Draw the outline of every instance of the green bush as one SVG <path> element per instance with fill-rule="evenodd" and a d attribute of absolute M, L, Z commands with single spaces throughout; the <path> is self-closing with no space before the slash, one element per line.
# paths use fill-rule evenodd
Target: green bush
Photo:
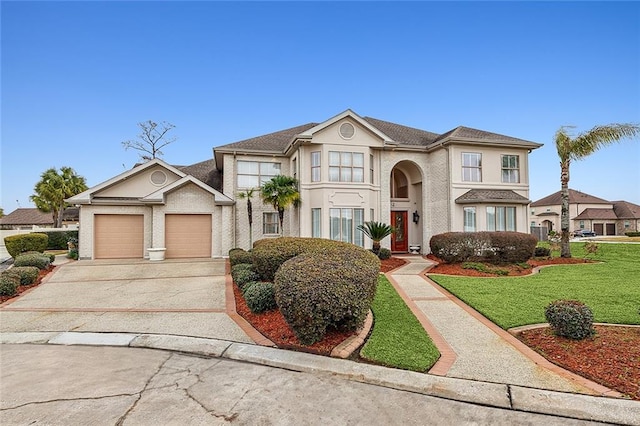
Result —
<path fill-rule="evenodd" d="M 39 269 L 34 266 L 17 266 L 19 267 L 14 267 L 8 270 L 18 275 L 20 280 L 20 285 L 30 285 L 36 282 L 39 274 Z"/>
<path fill-rule="evenodd" d="M 302 344 L 309 345 L 321 340 L 330 326 L 340 330 L 355 330 L 362 325 L 370 308 L 376 289 L 377 277 L 379 273 L 379 260 L 371 252 L 353 245 L 344 245 L 333 241 L 337 246 L 322 253 L 310 253 L 302 254 L 285 262 L 278 270 L 275 277 L 275 296 L 278 307 Z"/>
<path fill-rule="evenodd" d="M 274 309 L 277 307 L 275 297 L 274 284 L 270 282 L 256 282 L 252 283 L 248 283 L 245 290 L 243 292 L 246 304 L 253 313 L 260 313 Z"/>
<path fill-rule="evenodd" d="M 451 232 L 433 236 L 430 241 L 431 252 L 444 261 L 450 263 L 473 262 L 485 262 L 495 264 L 501 264 L 525 262 L 533 256 L 537 241 L 533 235 L 515 232 Z"/>
<path fill-rule="evenodd" d="M 48 242 L 48 238 L 46 234 L 40 233 L 32 233 L 28 234 L 21 234 L 8 236 L 4 238 L 6 248 L 9 254 L 15 259 L 21 253 L 29 251 L 34 251 L 42 253 L 47 248 Z"/>
<path fill-rule="evenodd" d="M 234 248 L 229 251 L 229 256 L 230 266 L 234 266 L 238 264 L 252 264 L 252 257 L 251 253 L 244 250 L 240 248 Z"/>
<path fill-rule="evenodd" d="M 252 281 L 259 281 L 259 275 L 251 264 L 239 264 L 231 267 L 231 275 L 234 282 L 241 290 L 244 285 Z"/>
<path fill-rule="evenodd" d="M 40 269 L 47 269 L 51 262 L 50 257 L 41 253 L 35 254 L 23 254 L 16 257 L 14 261 L 14 267 L 27 266 L 32 266 L 36 267 Z"/>
<path fill-rule="evenodd" d="M 78 239 L 79 230 L 69 230 L 65 231 L 44 231 L 38 232 L 48 236 L 48 242 L 46 250 L 67 250 L 70 239 Z"/>
<path fill-rule="evenodd" d="M 547 257 L 551 256 L 551 252 L 550 248 L 537 246 L 534 251 L 534 257 Z"/>
<path fill-rule="evenodd" d="M 388 249 L 383 247 L 382 249 L 381 247 L 377 255 L 380 260 L 385 260 L 390 258 L 392 254 L 391 250 Z"/>
<path fill-rule="evenodd" d="M 632 231 L 628 232 L 625 232 L 625 235 L 629 237 L 640 237 L 640 231 Z"/>
<path fill-rule="evenodd" d="M 593 314 L 590 308 L 581 302 L 574 300 L 557 300 L 548 305 L 545 310 L 545 316 L 555 334 L 564 337 L 579 340 L 589 337 L 594 334 L 593 323 Z"/>
<path fill-rule="evenodd" d="M 17 293 L 17 289 L 20 284 L 20 278 L 18 274 L 12 273 L 9 269 L 0 273 L 0 296 L 12 296 Z"/>

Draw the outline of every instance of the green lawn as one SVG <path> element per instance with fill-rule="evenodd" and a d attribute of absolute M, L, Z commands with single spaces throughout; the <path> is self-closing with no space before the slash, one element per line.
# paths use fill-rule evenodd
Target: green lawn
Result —
<path fill-rule="evenodd" d="M 419 322 L 383 274 L 379 276 L 377 291 L 372 306 L 374 317 L 374 326 L 370 336 L 360 353 L 363 358 L 384 365 L 404 369 L 423 372 L 429 369 L 438 359 L 441 355 Z"/>
<path fill-rule="evenodd" d="M 577 299 L 587 304 L 593 310 L 595 322 L 626 324 L 640 324 L 640 244 L 622 244 L 600 243 L 598 255 L 593 258 L 603 263 L 545 267 L 539 274 L 527 277 L 473 278 L 432 275 L 431 278 L 504 329 L 523 325 L 546 322 L 543 309 L 551 302 L 558 299 Z M 573 257 L 584 256 L 583 243 L 572 243 L 571 248 Z"/>

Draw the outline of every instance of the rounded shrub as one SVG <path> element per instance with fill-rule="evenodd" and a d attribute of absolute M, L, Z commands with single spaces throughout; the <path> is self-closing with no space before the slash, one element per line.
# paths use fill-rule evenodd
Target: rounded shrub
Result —
<path fill-rule="evenodd" d="M 15 258 L 14 263 L 14 267 L 27 266 L 34 266 L 40 269 L 47 269 L 51 262 L 49 255 L 45 255 L 41 253 L 36 253 L 32 254 L 27 254 L 19 255 Z"/>
<path fill-rule="evenodd" d="M 244 264 L 242 263 L 251 264 L 252 262 L 252 256 L 250 252 L 248 252 L 241 248 L 234 248 L 229 251 L 229 256 L 230 266 L 234 266 L 238 264 Z"/>
<path fill-rule="evenodd" d="M 390 258 L 392 254 L 391 250 L 388 249 L 383 247 L 379 249 L 378 255 L 377 255 L 380 260 L 385 260 Z"/>
<path fill-rule="evenodd" d="M 517 232 L 451 232 L 432 236 L 430 242 L 430 248 L 432 253 L 444 261 L 450 263 L 473 262 L 484 262 L 496 264 L 517 263 L 525 262 L 533 256 L 537 241 L 535 237 L 531 235 Z"/>
<path fill-rule="evenodd" d="M 536 247 L 534 251 L 534 257 L 547 257 L 551 256 L 551 251 L 549 248 L 545 247 Z"/>
<path fill-rule="evenodd" d="M 12 273 L 9 269 L 0 273 L 0 296 L 12 296 L 17 293 L 17 289 L 20 284 L 20 278 L 18 274 Z"/>
<path fill-rule="evenodd" d="M 275 296 L 274 284 L 270 282 L 256 282 L 248 284 L 243 292 L 246 304 L 253 313 L 262 313 L 276 308 L 277 306 Z"/>
<path fill-rule="evenodd" d="M 580 301 L 572 300 L 557 300 L 548 305 L 545 310 L 545 316 L 555 334 L 559 336 L 580 340 L 588 337 L 594 334 L 593 323 L 593 314 L 590 308 Z"/>
<path fill-rule="evenodd" d="M 241 290 L 244 286 L 244 285 L 252 281 L 259 281 L 259 275 L 251 264 L 239 264 L 231 267 L 231 275 L 234 282 Z"/>
<path fill-rule="evenodd" d="M 20 280 L 20 285 L 30 285 L 36 282 L 39 274 L 39 269 L 34 266 L 21 266 L 17 267 L 12 267 L 9 271 L 14 273 L 18 275 Z"/>
<path fill-rule="evenodd" d="M 379 270 L 379 260 L 369 251 L 353 245 L 344 246 L 337 244 L 333 248 L 320 253 L 305 253 L 288 260 L 280 267 L 275 276 L 275 299 L 280 310 L 302 344 L 309 345 L 321 340 L 330 326 L 339 330 L 355 330 L 363 324 L 374 298 Z"/>
<path fill-rule="evenodd" d="M 4 238 L 6 248 L 8 252 L 14 259 L 23 252 L 34 251 L 42 253 L 47 248 L 48 242 L 48 235 L 41 233 L 31 233 L 29 234 L 21 234 L 8 236 Z"/>

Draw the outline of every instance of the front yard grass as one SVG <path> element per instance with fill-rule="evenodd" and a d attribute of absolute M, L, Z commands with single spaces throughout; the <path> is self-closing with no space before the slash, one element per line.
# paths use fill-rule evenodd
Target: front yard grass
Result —
<path fill-rule="evenodd" d="M 360 356 L 366 360 L 391 367 L 422 372 L 428 370 L 438 360 L 440 353 L 419 322 L 385 276 L 379 275 L 377 291 L 371 308 L 374 315 L 374 326 L 369 338 L 360 352 Z"/>
<path fill-rule="evenodd" d="M 604 243 L 599 245 L 598 254 L 593 259 L 603 263 L 555 266 L 544 268 L 536 275 L 524 277 L 477 278 L 431 275 L 432 279 L 504 329 L 525 325 L 545 322 L 544 309 L 551 302 L 558 299 L 573 299 L 582 301 L 592 309 L 595 322 L 623 324 L 640 324 L 640 244 L 622 244 Z M 571 248 L 573 257 L 581 257 L 585 255 L 582 243 L 572 243 Z"/>

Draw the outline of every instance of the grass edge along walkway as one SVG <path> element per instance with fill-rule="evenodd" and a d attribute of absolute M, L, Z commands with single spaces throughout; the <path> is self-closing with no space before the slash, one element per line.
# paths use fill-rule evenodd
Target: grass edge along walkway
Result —
<path fill-rule="evenodd" d="M 440 357 L 439 351 L 418 320 L 384 275 L 380 274 L 378 280 L 378 285 L 371 309 L 374 316 L 374 323 L 372 331 L 367 341 L 361 350 L 360 355 L 363 359 L 387 366 L 420 372 L 424 372 L 431 368 Z"/>

